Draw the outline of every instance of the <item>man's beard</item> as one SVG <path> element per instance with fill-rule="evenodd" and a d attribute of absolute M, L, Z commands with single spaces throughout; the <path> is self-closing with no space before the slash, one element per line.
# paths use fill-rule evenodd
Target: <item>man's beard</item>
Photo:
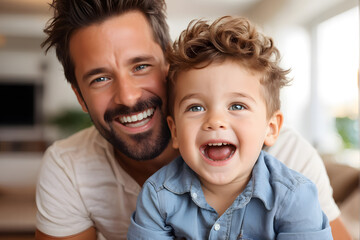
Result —
<path fill-rule="evenodd" d="M 134 107 L 130 108 L 124 105 L 120 105 L 113 109 L 108 109 L 104 115 L 104 119 L 108 126 L 104 126 L 93 120 L 95 126 L 103 137 L 112 144 L 115 148 L 128 157 L 135 160 L 150 160 L 160 155 L 168 145 L 171 137 L 171 134 L 166 122 L 164 114 L 161 110 L 162 102 L 159 97 L 154 97 L 144 101 L 138 102 Z M 112 125 L 114 118 L 120 115 L 126 115 L 137 112 L 141 112 L 152 107 L 158 109 L 161 115 L 160 129 L 158 133 L 154 133 L 154 128 L 145 132 L 131 135 L 128 135 L 132 142 L 136 142 L 136 144 L 130 144 L 125 140 L 118 136 Z"/>

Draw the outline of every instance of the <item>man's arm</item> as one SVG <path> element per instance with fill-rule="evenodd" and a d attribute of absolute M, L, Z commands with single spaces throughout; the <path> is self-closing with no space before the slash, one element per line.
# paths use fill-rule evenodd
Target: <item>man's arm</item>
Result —
<path fill-rule="evenodd" d="M 78 234 L 72 235 L 73 236 L 61 237 L 55 237 L 47 235 L 43 233 L 38 230 L 36 230 L 35 237 L 36 240 L 96 240 L 96 231 L 94 227 L 91 227 L 86 230 Z"/>
<path fill-rule="evenodd" d="M 63 159 L 58 153 L 63 151 L 59 151 L 55 144 L 45 151 L 42 165 L 39 176 L 36 191 L 37 219 L 36 223 L 37 233 L 40 237 L 48 236 L 44 234 L 49 234 L 48 237 L 55 236 L 77 236 L 78 234 L 86 229 L 93 227 L 93 223 L 81 197 L 76 182 L 75 173 L 73 169 L 73 164 L 69 161 L 64 161 Z M 40 232 L 44 233 L 39 235 Z"/>
<path fill-rule="evenodd" d="M 339 216 L 338 218 L 337 218 L 330 222 L 331 229 L 333 237 L 334 240 L 351 240 L 352 238 L 350 234 L 341 220 Z"/>

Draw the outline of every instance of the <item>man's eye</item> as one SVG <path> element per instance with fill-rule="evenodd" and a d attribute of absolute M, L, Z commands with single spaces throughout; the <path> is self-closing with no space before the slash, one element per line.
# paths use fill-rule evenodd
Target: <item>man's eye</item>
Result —
<path fill-rule="evenodd" d="M 238 110 L 242 110 L 246 108 L 242 105 L 240 104 L 234 104 L 230 106 L 229 110 L 235 111 Z"/>
<path fill-rule="evenodd" d="M 149 65 L 147 64 L 142 64 L 138 66 L 134 69 L 135 72 L 146 69 Z"/>
<path fill-rule="evenodd" d="M 93 82 L 95 83 L 107 81 L 110 79 L 107 77 L 101 77 L 94 79 Z"/>
<path fill-rule="evenodd" d="M 197 112 L 206 110 L 201 106 L 192 106 L 188 108 L 188 111 L 193 112 Z"/>

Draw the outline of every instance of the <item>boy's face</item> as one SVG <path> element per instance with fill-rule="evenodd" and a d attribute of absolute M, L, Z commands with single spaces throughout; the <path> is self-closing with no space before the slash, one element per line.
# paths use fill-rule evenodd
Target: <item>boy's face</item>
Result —
<path fill-rule="evenodd" d="M 174 119 L 168 116 L 168 121 L 173 137 L 173 147 L 178 148 L 185 161 L 198 175 L 203 184 L 227 185 L 235 183 L 246 184 L 249 179 L 253 167 L 257 159 L 263 144 L 272 145 L 276 139 L 282 120 L 282 116 L 280 112 L 275 113 L 273 117 L 267 119 L 266 104 L 262 94 L 260 82 L 260 75 L 250 72 L 238 63 L 228 60 L 220 64 L 212 64 L 202 69 L 193 69 L 179 74 L 175 84 Z"/>

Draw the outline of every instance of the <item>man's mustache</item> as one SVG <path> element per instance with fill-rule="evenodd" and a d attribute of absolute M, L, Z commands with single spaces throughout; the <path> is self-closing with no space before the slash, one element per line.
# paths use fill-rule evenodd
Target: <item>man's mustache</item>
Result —
<path fill-rule="evenodd" d="M 124 105 L 119 105 L 114 108 L 110 109 L 107 109 L 105 113 L 104 114 L 104 118 L 105 122 L 109 122 L 113 120 L 116 117 L 120 115 L 129 115 L 133 113 L 140 112 L 141 112 L 149 108 L 154 108 L 158 107 L 161 108 L 163 102 L 162 101 L 160 97 L 155 96 L 153 97 L 148 99 L 144 101 L 140 101 L 136 103 L 133 107 L 129 107 Z"/>

